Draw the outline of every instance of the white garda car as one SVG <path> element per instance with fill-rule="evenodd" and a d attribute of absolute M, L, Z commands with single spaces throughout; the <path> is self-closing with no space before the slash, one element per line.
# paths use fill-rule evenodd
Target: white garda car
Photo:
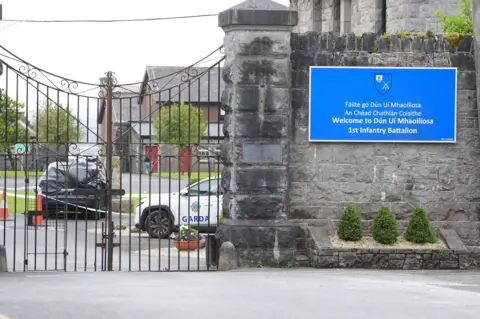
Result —
<path fill-rule="evenodd" d="M 201 232 L 211 233 L 215 232 L 220 215 L 222 204 L 223 194 L 220 184 L 221 176 L 215 176 L 200 181 L 191 185 L 176 193 L 155 194 L 143 199 L 136 208 L 135 221 L 136 228 L 147 232 L 151 238 L 168 238 L 173 231 L 177 231 L 180 225 L 189 225 Z"/>

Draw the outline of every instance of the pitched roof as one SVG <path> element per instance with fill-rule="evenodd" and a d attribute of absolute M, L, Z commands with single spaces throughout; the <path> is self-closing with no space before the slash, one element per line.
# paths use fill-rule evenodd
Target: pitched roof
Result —
<path fill-rule="evenodd" d="M 224 82 L 222 76 L 222 69 L 218 64 L 212 67 L 194 67 L 188 70 L 186 67 L 164 66 L 147 66 L 145 71 L 144 80 L 141 87 L 140 92 L 148 94 L 151 91 L 156 103 L 163 103 L 171 101 L 185 101 L 193 103 L 219 103 L 224 87 Z M 139 102 L 141 105 L 142 96 Z M 149 90 L 146 91 L 148 85 Z"/>
<path fill-rule="evenodd" d="M 138 103 L 138 98 L 140 90 L 140 84 L 133 84 L 119 87 L 113 91 L 121 93 L 119 96 L 112 99 L 112 114 L 113 122 L 116 123 L 134 121 L 138 121 L 140 118 L 140 106 Z"/>
<path fill-rule="evenodd" d="M 140 105 L 138 99 L 139 94 L 140 90 L 140 84 L 132 84 L 130 85 L 125 85 L 118 87 L 113 90 L 114 96 L 112 99 L 112 115 L 113 123 L 123 123 L 131 121 L 138 121 L 140 118 Z M 100 101 L 100 109 L 97 122 L 100 124 L 103 123 L 103 118 L 105 115 L 105 100 L 103 97 Z"/>

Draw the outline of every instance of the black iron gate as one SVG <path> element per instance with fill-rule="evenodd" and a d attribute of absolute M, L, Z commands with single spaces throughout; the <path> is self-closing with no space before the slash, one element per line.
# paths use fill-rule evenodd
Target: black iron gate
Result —
<path fill-rule="evenodd" d="M 0 130 L 0 179 L 2 194 L 0 206 L 0 244 L 7 248 L 8 267 L 10 271 L 95 271 L 100 270 L 155 271 L 216 270 L 216 245 L 214 233 L 221 218 L 222 203 L 220 145 L 223 140 L 223 112 L 220 105 L 223 83 L 221 72 L 224 58 L 221 47 L 189 67 L 147 67 L 142 82 L 120 85 L 113 72 L 106 72 L 97 84 L 77 81 L 56 75 L 31 64 L 0 46 L 1 71 Z"/>

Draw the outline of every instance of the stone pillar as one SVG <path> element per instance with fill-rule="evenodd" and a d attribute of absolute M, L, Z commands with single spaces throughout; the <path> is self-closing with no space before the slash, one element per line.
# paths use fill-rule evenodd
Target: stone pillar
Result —
<path fill-rule="evenodd" d="M 289 155 L 289 142 L 291 138 L 291 65 L 290 58 L 291 48 L 290 39 L 292 28 L 297 24 L 297 12 L 270 0 L 249 0 L 219 14 L 219 25 L 225 32 L 224 44 L 226 61 L 224 65 L 223 76 L 226 85 L 222 97 L 222 106 L 226 113 L 224 127 L 225 142 L 222 147 L 222 156 L 224 167 L 222 178 L 222 185 L 224 192 L 224 219 L 218 228 L 216 236 L 221 244 L 229 241 L 235 246 L 240 266 L 256 266 L 260 264 L 268 266 L 277 266 L 292 262 L 294 258 L 296 239 L 300 231 L 288 221 Z"/>
<path fill-rule="evenodd" d="M 356 34 L 367 33 L 384 33 L 384 10 L 386 10 L 384 7 L 384 0 L 352 0 L 351 3 L 351 32 Z M 345 0 L 342 1 L 346 2 Z"/>
<path fill-rule="evenodd" d="M 351 26 L 352 6 L 352 0 L 342 0 L 341 2 L 340 15 L 340 34 L 350 33 L 351 31 Z"/>
<path fill-rule="evenodd" d="M 322 32 L 322 0 L 290 0 L 291 8 L 298 12 L 298 24 L 294 27 L 293 32 L 297 33 L 314 32 Z"/>
<path fill-rule="evenodd" d="M 474 50 L 475 56 L 476 82 L 477 106 L 477 111 L 480 116 L 480 0 L 472 0 L 472 16 L 473 24 L 474 40 L 475 46 Z"/>
<path fill-rule="evenodd" d="M 341 0 L 322 0 L 321 7 L 322 13 L 322 32 L 333 32 L 337 37 L 340 33 L 340 6 Z"/>

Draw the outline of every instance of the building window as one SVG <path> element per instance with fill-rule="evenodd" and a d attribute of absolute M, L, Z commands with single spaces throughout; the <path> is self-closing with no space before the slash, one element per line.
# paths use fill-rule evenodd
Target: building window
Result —
<path fill-rule="evenodd" d="M 217 147 L 213 149 L 200 149 L 197 151 L 198 161 L 201 163 L 208 163 L 210 160 L 210 163 L 217 163 L 221 151 L 219 147 Z"/>

